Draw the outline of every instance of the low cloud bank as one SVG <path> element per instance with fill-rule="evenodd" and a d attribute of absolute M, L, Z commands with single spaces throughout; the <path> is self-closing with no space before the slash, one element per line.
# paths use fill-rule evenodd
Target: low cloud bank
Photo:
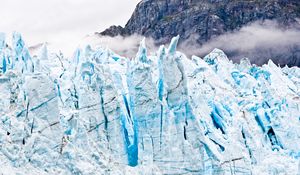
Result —
<path fill-rule="evenodd" d="M 135 57 L 138 51 L 138 46 L 139 48 L 140 43 L 144 37 L 139 35 L 125 36 L 127 37 L 119 36 L 113 37 L 96 35 L 96 36 L 87 37 L 81 45 L 83 46 L 88 44 L 92 46 L 94 48 L 100 48 L 98 47 L 111 49 L 113 51 L 118 54 L 126 57 L 131 58 Z M 151 38 L 146 38 L 146 44 L 148 52 L 148 53 L 153 54 L 157 51 L 158 48 L 159 47 L 155 45 L 155 41 Z"/>
<path fill-rule="evenodd" d="M 300 66 L 300 30 L 297 26 L 283 29 L 275 22 L 271 21 L 266 21 L 264 22 L 256 22 L 242 28 L 238 31 L 227 33 L 212 39 L 208 42 L 201 46 L 196 43 L 197 36 L 192 36 L 187 40 L 181 43 L 180 49 L 190 55 L 194 55 L 203 56 L 205 55 L 215 48 L 222 49 L 233 61 L 238 62 L 242 58 L 247 57 L 253 63 L 260 65 L 267 62 L 270 59 L 279 64 L 284 65 L 286 64 Z"/>
<path fill-rule="evenodd" d="M 223 49 L 229 58 L 235 62 L 239 62 L 239 60 L 246 57 L 254 64 L 260 65 L 268 62 L 271 58 L 276 64 L 294 66 L 300 66 L 300 27 L 291 27 L 283 29 L 276 22 L 270 21 L 266 21 L 264 22 L 256 22 L 241 28 L 240 30 L 223 34 L 212 39 L 203 45 L 199 45 L 197 42 L 198 36 L 194 35 L 185 41 L 181 41 L 178 50 L 183 52 L 188 56 L 196 55 L 202 57 L 209 53 L 215 48 Z M 89 44 L 95 47 L 107 47 L 119 54 L 127 57 L 132 58 L 136 55 L 140 41 L 143 39 L 143 36 L 136 35 L 125 37 L 120 36 L 112 37 L 95 35 L 97 36 L 87 37 L 83 43 L 84 44 Z M 146 43 L 149 53 L 155 54 L 158 48 L 155 42 L 152 38 L 146 38 Z"/>

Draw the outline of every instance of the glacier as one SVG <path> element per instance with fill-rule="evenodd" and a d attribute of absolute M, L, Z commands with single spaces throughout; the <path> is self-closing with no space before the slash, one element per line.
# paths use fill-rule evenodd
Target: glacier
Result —
<path fill-rule="evenodd" d="M 245 58 L 239 64 L 235 64 L 227 58 L 223 51 L 216 49 L 202 59 L 195 56 L 188 58 L 176 49 L 179 36 L 173 38 L 168 48 L 162 45 L 156 54 L 148 54 L 145 41 L 141 41 L 137 56 L 131 59 L 123 57 L 108 49 L 89 46 L 77 49 L 72 57 L 66 57 L 61 53 L 53 53 L 43 44 L 38 54 L 31 55 L 20 33 L 13 33 L 11 46 L 7 46 L 6 35 L 0 32 L 0 174 L 8 175 L 13 174 L 140 174 L 272 174 L 300 175 L 300 68 L 279 67 L 271 61 L 260 67 L 252 64 Z"/>

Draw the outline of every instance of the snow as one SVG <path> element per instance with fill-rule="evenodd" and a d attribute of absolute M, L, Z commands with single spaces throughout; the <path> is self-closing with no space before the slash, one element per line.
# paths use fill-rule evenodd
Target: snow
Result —
<path fill-rule="evenodd" d="M 20 34 L 14 33 L 12 47 L 6 47 L 5 34 L 0 33 L 0 174 L 209 174 L 299 174 L 300 156 L 300 69 L 296 67 L 290 68 L 280 68 L 271 61 L 261 67 L 251 65 L 247 59 L 242 60 L 240 64 L 233 64 L 221 50 L 216 49 L 202 59 L 194 55 L 190 60 L 182 53 L 175 51 L 179 37 L 175 37 L 168 48 L 161 46 L 157 54 L 149 56 L 144 39 L 135 58 L 131 60 L 118 55 L 107 49 L 98 48 L 94 50 L 92 46 L 77 49 L 72 57 L 65 57 L 60 53 L 52 53 L 44 43 L 37 55 L 30 55 Z"/>

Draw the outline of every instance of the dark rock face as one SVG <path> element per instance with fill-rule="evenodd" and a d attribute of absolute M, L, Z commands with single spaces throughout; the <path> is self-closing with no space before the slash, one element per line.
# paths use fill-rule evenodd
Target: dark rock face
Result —
<path fill-rule="evenodd" d="M 109 28 L 102 32 L 101 31 L 101 35 L 109 36 L 114 37 L 118 35 L 124 36 L 125 34 L 126 36 L 126 30 L 121 26 L 115 26 L 116 25 L 109 27 Z"/>
<path fill-rule="evenodd" d="M 276 20 L 282 28 L 292 27 L 299 24 L 296 19 L 300 17 L 300 0 L 142 0 L 137 6 L 132 16 L 124 28 L 120 27 L 112 27 L 99 34 L 112 36 L 121 35 L 130 35 L 135 33 L 154 38 L 157 42 L 157 44 L 164 44 L 170 41 L 171 38 L 179 34 L 182 41 L 189 38 L 189 37 L 197 35 L 197 43 L 201 45 L 213 38 L 222 34 L 240 29 L 242 27 L 252 22 L 267 20 Z"/>

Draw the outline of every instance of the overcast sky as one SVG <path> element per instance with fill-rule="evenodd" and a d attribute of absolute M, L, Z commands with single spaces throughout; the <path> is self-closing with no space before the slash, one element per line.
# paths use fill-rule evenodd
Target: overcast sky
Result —
<path fill-rule="evenodd" d="M 47 41 L 51 43 L 61 42 L 63 40 L 68 40 L 73 43 L 78 41 L 86 35 L 101 31 L 107 28 L 111 25 L 120 25 L 124 26 L 131 15 L 135 7 L 140 0 L 0 0 L 0 32 L 4 32 L 11 36 L 12 31 L 17 31 L 21 33 L 26 41 L 27 45 L 35 45 L 35 44 Z"/>

